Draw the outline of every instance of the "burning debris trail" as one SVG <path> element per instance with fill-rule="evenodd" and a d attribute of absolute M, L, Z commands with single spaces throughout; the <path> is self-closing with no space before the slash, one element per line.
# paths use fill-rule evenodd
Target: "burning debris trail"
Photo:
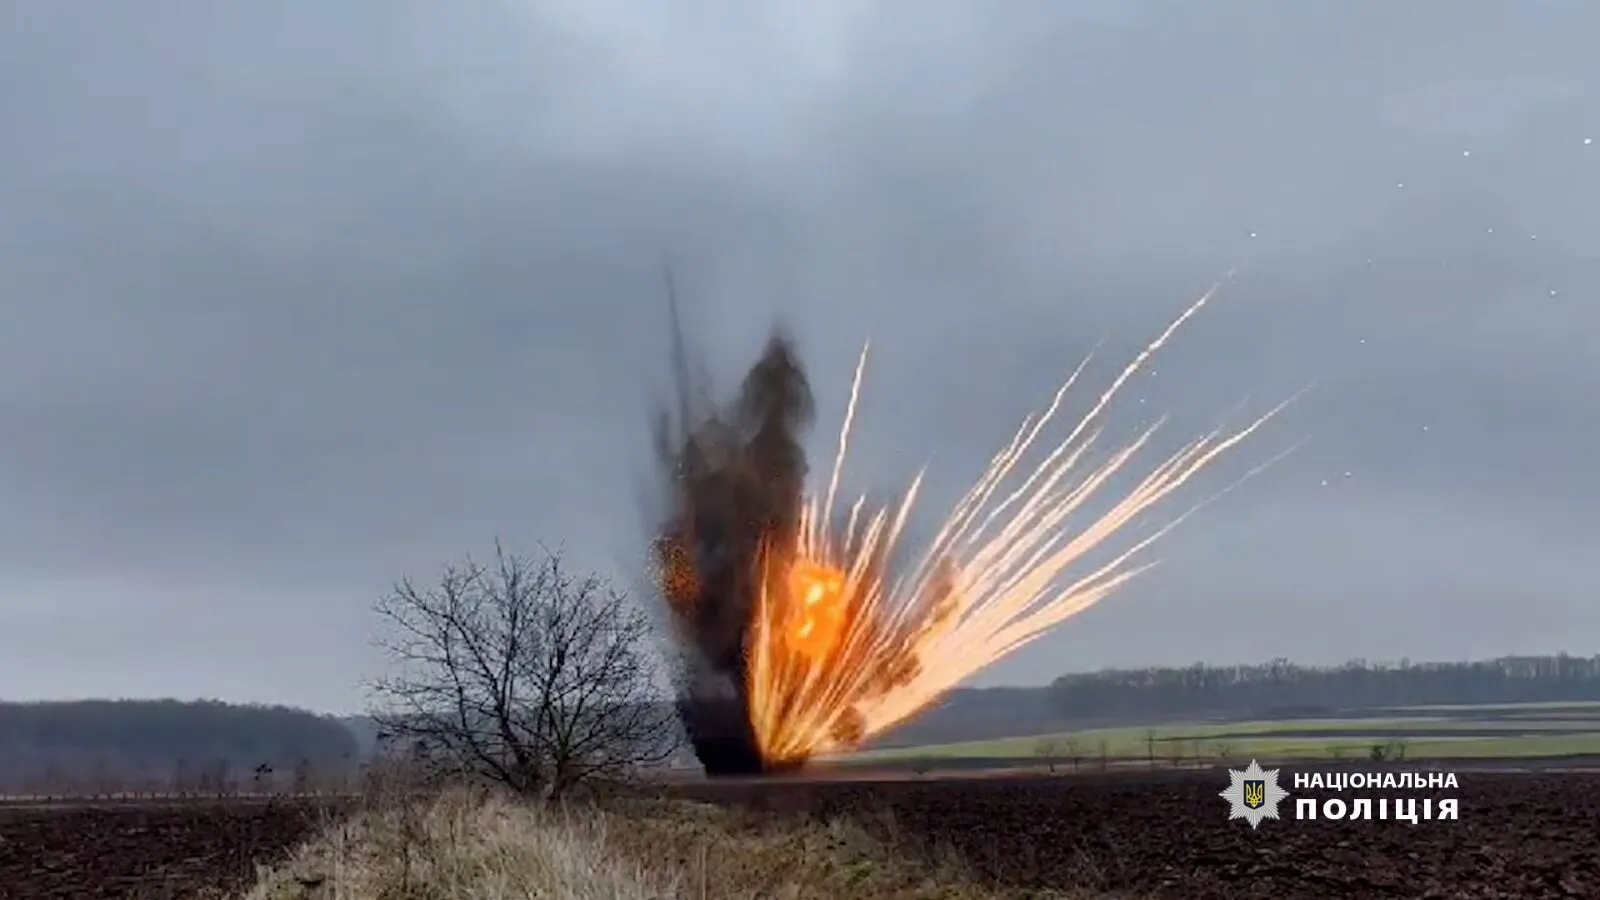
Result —
<path fill-rule="evenodd" d="M 864 375 L 867 350 L 857 363 L 835 461 L 822 496 L 803 496 L 806 465 L 799 437 L 812 418 L 812 399 L 799 361 L 789 341 L 774 335 L 729 410 L 695 409 L 689 398 L 681 337 L 675 333 L 680 398 L 678 431 L 663 420 L 657 443 L 674 485 L 674 510 L 656 545 L 661 587 L 685 645 L 688 671 L 680 707 L 700 759 L 710 775 L 797 766 L 816 754 L 850 749 L 910 718 L 970 676 L 1101 600 L 1147 568 L 1133 558 L 1207 502 L 1203 501 L 1081 573 L 1084 559 L 1273 417 L 1287 402 L 1235 431 L 1205 434 L 1158 463 L 1096 517 L 1070 527 L 1116 476 L 1124 475 L 1160 428 L 1159 421 L 1093 466 L 1086 463 L 1102 432 L 1101 418 L 1120 390 L 1215 293 L 1215 287 L 1193 303 L 1131 361 L 1078 422 L 1030 469 L 1021 468 L 1089 362 L 1081 363 L 1042 412 L 1029 416 L 947 516 L 933 540 L 907 571 L 890 571 L 920 486 L 919 474 L 898 504 L 869 510 L 864 498 L 834 509 Z"/>

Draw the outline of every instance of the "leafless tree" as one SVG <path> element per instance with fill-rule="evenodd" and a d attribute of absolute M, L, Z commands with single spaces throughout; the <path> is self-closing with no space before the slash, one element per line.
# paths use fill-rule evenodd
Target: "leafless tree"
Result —
<path fill-rule="evenodd" d="M 1044 763 L 1051 774 L 1055 772 L 1057 759 L 1061 754 L 1060 746 L 1053 738 L 1041 738 L 1035 745 L 1033 754 Z"/>
<path fill-rule="evenodd" d="M 312 761 L 308 758 L 302 758 L 296 764 L 292 773 L 292 793 L 298 796 L 302 796 L 314 793 L 316 787 L 314 779 L 315 773 Z"/>
<path fill-rule="evenodd" d="M 1074 772 L 1079 770 L 1082 757 L 1082 751 L 1079 739 L 1075 737 L 1067 737 L 1063 743 L 1063 748 Z"/>
<path fill-rule="evenodd" d="M 199 788 L 201 793 L 208 793 L 219 798 L 233 794 L 236 790 L 232 776 L 232 761 L 225 757 L 217 757 L 206 763 L 199 773 Z"/>
<path fill-rule="evenodd" d="M 195 782 L 194 770 L 188 759 L 184 757 L 180 757 L 174 761 L 169 781 L 169 789 L 172 794 L 179 797 L 187 797 L 195 789 L 194 780 Z"/>
<path fill-rule="evenodd" d="M 677 749 L 679 734 L 671 708 L 655 686 L 649 653 L 654 631 L 647 613 L 600 578 L 569 573 L 558 553 L 543 549 L 537 558 L 509 554 L 497 544 L 492 566 L 469 561 L 446 568 L 435 585 L 425 588 L 404 580 L 374 607 L 386 626 L 378 644 L 389 654 L 396 671 L 372 685 L 379 726 L 400 744 L 426 748 L 428 762 L 487 777 L 520 792 L 555 798 L 586 778 L 623 776 L 638 767 L 665 762 Z"/>
<path fill-rule="evenodd" d="M 86 779 L 91 797 L 109 799 L 119 796 L 124 787 L 120 775 L 111 761 L 104 754 L 95 754 L 89 761 Z"/>

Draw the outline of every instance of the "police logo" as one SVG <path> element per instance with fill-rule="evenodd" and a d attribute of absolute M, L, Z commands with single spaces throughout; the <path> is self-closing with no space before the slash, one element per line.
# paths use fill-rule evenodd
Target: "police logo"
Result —
<path fill-rule="evenodd" d="M 1279 819 L 1278 806 L 1289 794 L 1279 785 L 1279 769 L 1264 770 L 1253 759 L 1245 770 L 1229 770 L 1230 785 L 1218 795 L 1228 802 L 1230 808 L 1229 819 L 1243 819 L 1254 829 L 1258 827 L 1263 819 Z"/>
<path fill-rule="evenodd" d="M 1262 808 L 1266 802 L 1266 779 L 1247 779 L 1242 782 L 1242 801 L 1245 807 L 1253 810 Z"/>

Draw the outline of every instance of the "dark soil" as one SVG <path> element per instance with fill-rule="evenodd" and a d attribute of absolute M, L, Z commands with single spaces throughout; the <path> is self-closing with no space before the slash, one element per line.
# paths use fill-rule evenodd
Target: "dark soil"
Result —
<path fill-rule="evenodd" d="M 1225 772 L 1064 775 L 1060 776 L 835 781 L 799 778 L 765 782 L 683 783 L 663 790 L 750 809 L 757 816 L 848 816 L 913 853 L 958 852 L 980 879 L 1015 888 L 1087 889 L 1181 900 L 1289 900 L 1330 898 L 1468 900 L 1600 897 L 1600 775 L 1467 773 L 1458 775 L 1459 821 L 1296 821 L 1291 813 L 1297 792 L 1287 771 L 1281 776 L 1291 795 L 1281 820 L 1263 822 L 1258 830 L 1227 816 Z M 0 900 L 208 897 L 253 881 L 256 864 L 271 864 L 340 811 L 332 805 L 293 801 L 235 801 L 0 807 Z M 1426 796 L 1418 791 L 1383 791 L 1388 796 Z"/>
<path fill-rule="evenodd" d="M 958 850 L 980 877 L 1002 885 L 1035 888 L 1086 888 L 1188 900 L 1328 898 L 1474 900 L 1492 898 L 1600 898 L 1600 776 L 1562 774 L 1463 774 L 1459 789 L 1431 795 L 1459 797 L 1459 821 L 1296 821 L 1290 797 L 1280 821 L 1264 821 L 1257 830 L 1227 816 L 1228 806 L 1217 794 L 1228 784 L 1225 772 L 1022 778 L 682 785 L 675 790 L 704 800 L 747 807 L 767 815 L 847 815 L 923 852 L 942 846 Z M 1294 791 L 1287 772 L 1282 776 L 1292 796 L 1349 797 L 1357 793 Z M 1382 791 L 1384 796 L 1428 796 L 1430 792 Z"/>
<path fill-rule="evenodd" d="M 236 800 L 151 803 L 147 802 L 58 805 L 0 805 L 0 900 L 33 900 L 55 898 L 78 900 L 185 898 L 216 896 L 254 882 L 257 863 L 270 865 L 312 834 L 339 811 L 306 801 L 274 802 Z"/>

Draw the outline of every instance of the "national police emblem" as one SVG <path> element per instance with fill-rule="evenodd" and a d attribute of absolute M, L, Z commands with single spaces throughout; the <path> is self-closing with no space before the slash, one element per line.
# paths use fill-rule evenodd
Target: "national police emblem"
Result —
<path fill-rule="evenodd" d="M 1258 809 L 1265 805 L 1266 795 L 1266 779 L 1247 779 L 1242 782 L 1243 788 L 1242 802 L 1248 809 Z"/>
<path fill-rule="evenodd" d="M 1229 787 L 1218 794 L 1230 804 L 1230 819 L 1244 818 L 1253 829 L 1258 827 L 1261 821 L 1268 818 L 1279 818 L 1278 806 L 1289 794 L 1278 785 L 1279 770 L 1264 770 L 1253 760 L 1245 770 L 1229 770 L 1230 782 Z"/>

